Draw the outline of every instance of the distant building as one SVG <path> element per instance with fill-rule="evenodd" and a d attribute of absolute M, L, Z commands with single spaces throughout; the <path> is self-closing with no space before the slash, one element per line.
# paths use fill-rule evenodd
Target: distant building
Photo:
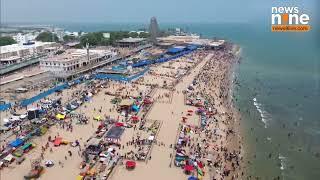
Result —
<path fill-rule="evenodd" d="M 140 35 L 140 33 L 148 33 L 150 32 L 142 31 L 131 31 L 128 33 L 138 33 L 136 34 Z"/>
<path fill-rule="evenodd" d="M 146 44 L 146 39 L 144 38 L 124 38 L 124 39 L 117 41 L 118 46 L 123 47 L 136 47 Z"/>
<path fill-rule="evenodd" d="M 150 35 L 150 41 L 155 44 L 157 43 L 157 38 L 159 35 L 159 29 L 157 21 L 158 20 L 154 17 L 152 17 L 150 21 L 150 25 L 149 29 Z"/>
<path fill-rule="evenodd" d="M 54 34 L 56 34 L 59 40 L 62 41 L 63 41 L 63 38 L 65 34 L 64 30 L 60 28 L 55 28 L 54 30 Z"/>
<path fill-rule="evenodd" d="M 80 41 L 75 41 L 73 42 L 69 42 L 65 44 L 64 43 L 64 48 L 77 48 L 75 47 L 80 45 Z"/>
<path fill-rule="evenodd" d="M 76 37 L 80 36 L 79 35 L 79 32 L 73 32 L 65 31 L 65 35 Z"/>
<path fill-rule="evenodd" d="M 170 36 L 158 38 L 159 41 L 163 43 L 167 43 L 180 44 L 186 44 L 191 43 L 200 39 L 200 36 L 196 35 L 186 35 L 182 36 Z"/>
<path fill-rule="evenodd" d="M 103 33 L 103 37 L 107 39 L 110 39 L 110 33 Z"/>
<path fill-rule="evenodd" d="M 193 34 L 189 35 L 180 35 L 170 36 L 158 38 L 159 43 L 157 45 L 161 47 L 164 47 L 169 46 L 174 44 L 177 45 L 185 45 L 190 44 L 202 46 L 207 48 L 216 50 L 221 49 L 225 47 L 225 40 L 221 40 L 205 39 L 200 38 L 200 36 Z"/>
<path fill-rule="evenodd" d="M 226 43 L 225 44 L 225 40 L 213 40 L 215 41 L 211 41 L 206 44 L 207 47 L 212 49 L 216 50 L 224 48 Z"/>
<path fill-rule="evenodd" d="M 29 45 L 18 44 L 14 44 L 0 47 L 0 55 L 1 63 L 2 65 L 18 63 L 33 56 L 41 55 L 59 48 L 59 44 L 52 42 L 40 42 L 36 41 L 36 42 L 28 44 Z"/>
<path fill-rule="evenodd" d="M 26 34 L 18 33 L 15 35 L 11 37 L 19 44 L 21 44 L 26 43 L 26 42 L 35 40 L 35 39 L 37 36 L 37 34 L 28 33 Z"/>

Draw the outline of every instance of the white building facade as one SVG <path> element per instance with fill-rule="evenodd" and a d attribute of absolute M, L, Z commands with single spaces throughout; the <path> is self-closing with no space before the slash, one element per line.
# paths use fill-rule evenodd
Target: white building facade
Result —
<path fill-rule="evenodd" d="M 25 45 L 21 44 L 14 44 L 0 47 L 0 55 L 1 63 L 2 65 L 18 63 L 24 60 L 38 55 L 42 55 L 47 53 L 60 47 L 59 44 L 52 42 L 37 42 L 37 41 L 32 44 Z"/>
<path fill-rule="evenodd" d="M 54 55 L 51 57 L 43 59 L 40 61 L 40 65 L 41 69 L 50 71 L 56 74 L 66 74 L 70 73 L 75 72 L 84 68 L 92 66 L 99 63 L 99 62 L 107 60 L 113 58 L 118 53 L 108 50 L 89 50 L 89 54 L 87 50 L 83 49 L 68 49 L 63 53 L 59 55 Z"/>

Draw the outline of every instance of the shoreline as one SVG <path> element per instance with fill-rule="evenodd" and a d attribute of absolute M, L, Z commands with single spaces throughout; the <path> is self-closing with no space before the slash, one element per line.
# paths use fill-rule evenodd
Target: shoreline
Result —
<path fill-rule="evenodd" d="M 235 103 L 233 99 L 234 86 L 236 85 L 234 81 L 236 77 L 234 76 L 235 70 L 240 63 L 241 53 L 241 48 L 233 44 L 232 46 L 235 48 L 239 48 L 237 50 L 233 49 L 231 54 L 235 57 L 230 58 L 231 62 L 227 64 L 227 66 L 223 74 L 230 78 L 223 78 L 224 81 L 219 84 L 220 85 L 226 84 L 219 89 L 229 89 L 229 91 L 225 91 L 226 93 L 220 99 L 216 94 L 212 93 L 211 96 L 209 93 L 205 95 L 207 100 L 214 99 L 214 105 L 218 103 L 224 109 L 223 114 L 226 114 L 228 116 L 228 120 L 225 126 L 224 130 L 232 131 L 231 138 L 227 132 L 225 139 L 227 143 L 226 146 L 229 152 L 236 152 L 241 160 L 237 163 L 238 165 L 231 174 L 232 179 L 237 179 L 242 178 L 238 176 L 243 176 L 245 172 L 243 172 L 243 165 L 244 165 L 242 161 L 244 156 L 245 156 L 245 152 L 243 148 L 243 145 L 241 133 L 241 125 L 240 123 L 241 119 L 241 115 L 237 108 Z M 230 163 L 224 162 L 222 166 L 227 167 L 225 166 L 230 166 Z M 211 82 L 217 83 L 214 78 Z M 232 163 L 231 167 L 234 167 Z M 206 62 L 209 63 L 211 62 Z"/>

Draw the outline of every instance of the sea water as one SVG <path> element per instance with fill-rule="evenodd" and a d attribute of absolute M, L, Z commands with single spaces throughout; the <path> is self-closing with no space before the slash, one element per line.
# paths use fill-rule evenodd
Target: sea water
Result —
<path fill-rule="evenodd" d="M 320 174 L 320 66 L 319 29 L 315 28 L 311 31 L 306 33 L 270 33 L 270 27 L 264 25 L 254 24 L 160 24 L 161 29 L 179 27 L 200 34 L 204 37 L 218 37 L 227 39 L 240 45 L 242 49 L 242 56 L 241 63 L 236 72 L 237 78 L 240 85 L 235 88 L 236 103 L 242 114 L 241 126 L 243 133 L 246 152 L 246 159 L 244 164 L 247 174 L 253 177 L 257 176 L 267 180 L 277 177 L 290 180 L 319 179 Z M 147 28 L 147 24 L 56 24 L 70 31 L 132 30 L 136 30 L 140 28 Z"/>

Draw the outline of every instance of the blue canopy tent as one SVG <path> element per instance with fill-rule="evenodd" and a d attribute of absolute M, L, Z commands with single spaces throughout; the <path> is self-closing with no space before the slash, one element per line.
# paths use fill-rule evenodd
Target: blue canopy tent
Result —
<path fill-rule="evenodd" d="M 198 180 L 198 178 L 193 176 L 191 176 L 187 179 L 190 180 Z"/>
<path fill-rule="evenodd" d="M 126 69 L 126 65 L 119 65 L 117 66 L 112 66 L 112 70 L 115 71 L 122 71 Z"/>
<path fill-rule="evenodd" d="M 0 107 L 0 111 L 4 111 L 11 108 L 11 104 L 9 103 L 5 104 L 1 104 Z"/>
<path fill-rule="evenodd" d="M 121 66 L 127 66 L 127 62 L 125 61 L 121 62 L 118 64 Z"/>
<path fill-rule="evenodd" d="M 9 142 L 10 146 L 15 147 L 15 148 L 18 147 L 23 144 L 24 141 L 22 139 L 19 138 L 15 139 L 16 140 L 10 142 L 10 144 Z"/>
<path fill-rule="evenodd" d="M 197 45 L 191 44 L 187 46 L 187 49 L 190 50 L 195 50 L 199 47 Z"/>
<path fill-rule="evenodd" d="M 82 80 L 78 79 L 73 82 L 76 84 L 80 84 L 82 82 L 80 81 Z"/>
<path fill-rule="evenodd" d="M 167 51 L 168 54 L 176 54 L 181 52 L 185 50 L 185 47 L 171 47 L 173 48 L 169 48 Z"/>
<path fill-rule="evenodd" d="M 138 62 L 133 64 L 132 67 L 139 67 L 151 64 L 155 63 L 151 60 L 140 60 L 142 61 L 138 61 Z"/>
<path fill-rule="evenodd" d="M 132 108 L 133 111 L 138 112 L 140 108 L 136 105 L 133 105 Z"/>

